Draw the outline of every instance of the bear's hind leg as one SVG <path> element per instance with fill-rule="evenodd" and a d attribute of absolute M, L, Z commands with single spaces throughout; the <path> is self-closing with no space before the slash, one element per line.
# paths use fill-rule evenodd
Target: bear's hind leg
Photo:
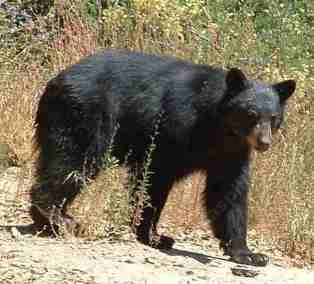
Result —
<path fill-rule="evenodd" d="M 49 234 L 56 234 L 60 233 L 60 227 L 67 233 L 76 234 L 79 228 L 78 223 L 70 216 L 66 212 L 67 205 L 73 200 L 81 187 L 76 183 L 67 182 L 56 184 L 58 183 L 50 181 L 52 182 L 44 182 L 40 184 L 33 185 L 31 192 L 31 201 L 30 214 L 36 228 L 36 230 L 43 230 Z"/>
<path fill-rule="evenodd" d="M 30 213 L 36 227 L 40 228 L 44 226 L 49 228 L 53 231 L 58 231 L 59 226 L 65 226 L 65 230 L 76 233 L 78 229 L 78 225 L 71 216 L 66 213 L 67 208 L 79 193 L 87 180 L 95 177 L 102 165 L 103 157 L 106 150 L 105 135 L 104 126 L 104 122 L 100 116 L 94 115 L 87 120 L 93 127 L 86 125 L 84 121 L 76 120 L 72 123 L 58 118 L 54 120 L 55 125 L 46 125 L 38 124 L 36 133 L 39 149 L 39 156 L 37 164 L 36 183 L 31 190 L 31 204 Z M 41 127 L 47 127 L 50 131 L 46 131 L 44 135 L 39 136 Z M 108 126 L 106 129 L 111 130 Z"/>

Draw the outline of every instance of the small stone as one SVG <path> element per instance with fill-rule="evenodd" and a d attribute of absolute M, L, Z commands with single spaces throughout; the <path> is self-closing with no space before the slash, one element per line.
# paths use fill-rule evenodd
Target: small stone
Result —
<path fill-rule="evenodd" d="M 194 273 L 195 272 L 188 270 L 190 271 L 186 271 L 186 274 L 189 275 L 193 275 Z"/>
<path fill-rule="evenodd" d="M 233 267 L 235 268 L 231 268 L 232 273 L 237 276 L 243 277 L 247 277 L 251 278 L 256 277 L 259 273 L 259 271 L 240 267 Z"/>

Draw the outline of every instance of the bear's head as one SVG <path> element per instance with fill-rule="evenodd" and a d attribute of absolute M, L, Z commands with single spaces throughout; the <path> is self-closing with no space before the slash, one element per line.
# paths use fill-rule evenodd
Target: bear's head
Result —
<path fill-rule="evenodd" d="M 272 136 L 280 127 L 283 121 L 284 110 L 287 99 L 294 93 L 296 87 L 296 83 L 293 79 L 270 85 L 256 81 L 248 80 L 241 70 L 234 68 L 228 71 L 226 75 L 226 91 L 221 105 L 221 109 L 223 116 L 225 125 L 233 134 L 245 139 L 248 144 L 256 150 L 261 152 L 265 151 L 270 147 L 272 140 Z"/>

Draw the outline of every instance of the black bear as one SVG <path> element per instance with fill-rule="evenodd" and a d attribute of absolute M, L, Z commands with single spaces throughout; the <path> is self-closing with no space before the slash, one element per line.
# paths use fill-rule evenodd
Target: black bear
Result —
<path fill-rule="evenodd" d="M 74 220 L 66 213 L 67 206 L 80 191 L 85 179 L 92 179 L 98 174 L 103 162 L 103 158 L 114 134 L 113 155 L 122 161 L 125 156 L 131 153 L 128 161 L 131 169 L 144 161 L 155 127 L 156 121 L 159 120 L 158 133 L 150 167 L 152 173 L 147 191 L 151 205 L 142 209 L 141 222 L 136 231 L 138 241 L 156 248 L 171 248 L 174 242 L 172 238 L 157 234 L 156 226 L 170 190 L 175 181 L 196 170 L 203 170 L 208 175 L 205 192 L 208 217 L 215 235 L 219 240 L 224 251 L 234 262 L 263 266 L 268 262 L 268 257 L 262 254 L 251 252 L 247 246 L 247 217 L 250 159 L 252 150 L 265 151 L 269 148 L 273 135 L 279 128 L 282 123 L 286 101 L 294 93 L 296 86 L 295 81 L 289 80 L 274 84 L 268 84 L 248 79 L 239 69 L 234 68 L 229 70 L 190 63 L 174 58 L 127 51 L 109 51 L 88 57 L 63 71 L 49 82 L 43 95 L 40 100 L 36 118 L 36 141 L 39 151 L 37 166 L 37 180 L 31 191 L 31 214 L 35 224 L 42 226 L 51 223 L 75 224 Z"/>

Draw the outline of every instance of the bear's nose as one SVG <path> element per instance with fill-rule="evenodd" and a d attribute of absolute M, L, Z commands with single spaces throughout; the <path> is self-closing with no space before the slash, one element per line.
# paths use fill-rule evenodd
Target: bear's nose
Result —
<path fill-rule="evenodd" d="M 272 136 L 271 129 L 269 123 L 263 123 L 261 126 L 259 136 L 258 134 L 257 142 L 257 146 L 258 150 L 262 152 L 268 150 L 271 144 L 272 140 Z"/>

